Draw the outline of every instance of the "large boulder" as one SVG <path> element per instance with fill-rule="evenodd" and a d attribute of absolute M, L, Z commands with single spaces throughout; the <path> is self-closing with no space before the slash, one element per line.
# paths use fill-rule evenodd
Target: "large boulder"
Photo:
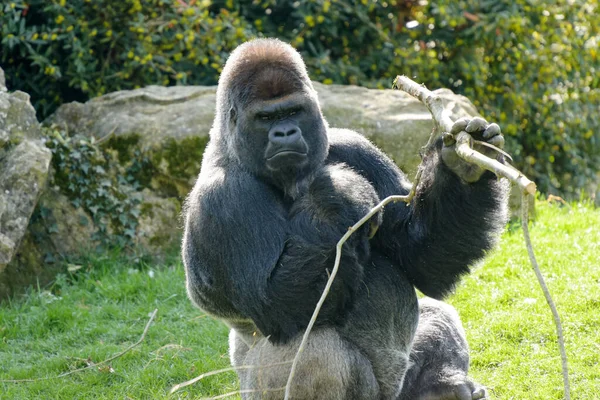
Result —
<path fill-rule="evenodd" d="M 63 105 L 45 122 L 57 125 L 67 131 L 95 138 L 123 151 L 126 146 L 136 145 L 148 154 L 157 173 L 153 180 L 153 188 L 163 190 L 169 186 L 174 186 L 169 192 L 184 196 L 192 186 L 200 166 L 201 156 L 213 120 L 215 108 L 216 87 L 188 86 L 166 87 L 150 86 L 142 89 L 116 92 L 93 99 L 84 104 L 75 102 Z M 426 141 L 433 127 L 431 115 L 420 102 L 407 94 L 396 90 L 376 90 L 353 86 L 325 85 L 315 82 L 323 113 L 331 126 L 354 129 L 368 137 L 394 159 L 400 167 L 411 175 L 420 161 L 419 151 Z M 453 118 L 477 115 L 477 111 L 467 98 L 444 89 L 438 91 Z"/>
<path fill-rule="evenodd" d="M 354 86 L 328 85 L 313 83 L 319 94 L 322 110 L 331 127 L 347 128 L 355 130 L 367 137 L 393 159 L 409 176 L 413 176 L 420 161 L 419 152 L 422 146 L 426 143 L 433 128 L 432 116 L 425 106 L 415 98 L 399 90 L 377 90 Z M 455 120 L 462 117 L 470 117 L 478 115 L 474 106 L 465 96 L 457 95 L 447 89 L 441 89 L 434 92 L 443 99 L 444 107 L 450 112 L 451 118 Z"/>
<path fill-rule="evenodd" d="M 124 194 L 136 197 L 137 217 L 132 243 L 155 256 L 179 242 L 181 231 L 179 216 L 182 201 L 193 185 L 198 173 L 215 112 L 216 87 L 163 87 L 151 86 L 142 89 L 116 92 L 93 99 L 83 104 L 75 102 L 63 105 L 45 122 L 62 128 L 77 143 L 83 137 L 94 138 L 93 146 L 101 146 L 112 160 L 109 169 L 126 173 L 134 181 L 125 181 L 115 174 L 112 185 L 116 182 L 125 188 Z M 77 262 L 78 255 L 98 245 L 99 231 L 112 231 L 110 227 L 96 225 L 93 208 L 69 197 L 59 181 L 52 178 L 50 188 L 45 189 L 48 176 L 53 174 L 50 167 L 51 153 L 42 143 L 40 128 L 27 94 L 20 92 L 8 94 L 0 68 L 0 298 L 15 293 L 15 288 L 35 282 L 46 283 L 64 262 Z M 353 129 L 365 135 L 389 155 L 411 177 L 420 161 L 419 154 L 433 127 L 430 113 L 421 103 L 405 93 L 394 90 L 375 90 L 352 86 L 314 84 L 319 96 L 323 113 L 331 126 Z M 476 109 L 467 99 L 448 90 L 438 90 L 453 119 L 477 115 Z"/>
<path fill-rule="evenodd" d="M 8 93 L 4 81 L 4 74 L 0 68 L 0 298 L 10 294 L 13 285 L 12 274 L 7 273 L 7 268 L 12 261 L 27 232 L 30 219 L 45 188 L 50 168 L 51 152 L 44 145 L 41 140 L 40 127 L 33 108 L 26 93 L 20 92 Z"/>

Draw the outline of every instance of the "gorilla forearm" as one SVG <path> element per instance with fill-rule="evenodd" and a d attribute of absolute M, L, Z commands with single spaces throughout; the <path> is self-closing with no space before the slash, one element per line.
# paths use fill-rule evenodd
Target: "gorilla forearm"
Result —
<path fill-rule="evenodd" d="M 336 243 L 352 224 L 379 201 L 373 188 L 366 180 L 344 165 L 325 166 L 315 173 L 304 195 L 288 206 L 288 211 L 263 184 L 249 176 L 243 175 L 241 180 L 233 180 L 234 174 L 230 174 L 216 190 L 209 180 L 192 193 L 188 202 L 183 256 L 188 272 L 188 291 L 196 303 L 208 312 L 226 319 L 248 318 L 254 321 L 260 331 L 274 342 L 285 342 L 306 327 L 335 262 Z M 325 324 L 342 322 L 346 310 L 351 304 L 362 275 L 362 266 L 369 258 L 368 226 L 354 235 L 343 249 L 340 272 L 322 309 L 318 323 Z M 241 189 L 246 196 L 232 196 Z M 210 176 L 220 176 L 216 170 Z"/>
<path fill-rule="evenodd" d="M 269 297 L 275 306 L 265 308 L 285 310 L 282 316 L 261 318 L 265 323 L 257 322 L 259 328 L 275 342 L 286 341 L 306 327 L 326 283 L 335 261 L 336 245 L 341 237 L 352 224 L 374 206 L 379 200 L 373 188 L 366 180 L 344 165 L 326 166 L 316 174 L 305 195 L 296 201 L 291 210 L 290 227 L 294 230 L 286 242 L 286 247 L 269 279 Z M 319 315 L 318 324 L 337 324 L 344 321 L 346 311 L 350 307 L 359 283 L 363 276 L 363 264 L 369 259 L 368 226 L 355 234 L 343 248 L 339 274 Z M 374 219 L 379 223 L 379 215 Z"/>
<path fill-rule="evenodd" d="M 430 297 L 441 298 L 450 292 L 463 274 L 469 272 L 469 267 L 484 256 L 485 252 L 492 248 L 506 222 L 506 212 L 505 201 L 507 188 L 505 182 L 499 180 L 491 173 L 487 172 L 475 183 L 465 183 L 440 160 L 438 148 L 428 154 L 423 164 L 424 173 L 407 219 L 400 221 L 395 230 L 398 235 L 396 242 L 406 244 L 401 248 L 396 249 L 409 278 L 416 287 Z"/>
<path fill-rule="evenodd" d="M 371 246 L 395 260 L 416 287 L 431 297 L 440 298 L 449 292 L 471 265 L 483 256 L 492 246 L 506 220 L 506 185 L 498 180 L 489 172 L 483 175 L 478 182 L 466 183 L 443 163 L 440 156 L 442 143 L 438 141 L 426 155 L 422 167 L 424 172 L 415 197 L 409 206 L 403 203 L 395 203 L 386 205 L 382 223 L 377 234 L 371 242 Z M 410 185 L 404 175 L 393 162 L 365 139 L 354 132 L 334 130 L 331 136 L 330 162 L 344 161 L 370 181 L 381 199 L 391 195 L 407 195 Z"/>
<path fill-rule="evenodd" d="M 318 237 L 307 239 L 299 237 L 290 237 L 285 250 L 268 280 L 267 294 L 268 302 L 259 315 L 255 315 L 253 319 L 263 334 L 273 343 L 284 343 L 306 328 L 324 288 L 335 260 L 335 244 L 327 243 L 319 243 Z M 347 311 L 353 303 L 353 299 L 363 274 L 362 266 L 358 261 L 357 252 L 351 247 L 343 250 L 340 271 L 319 314 L 316 325 L 337 325 L 343 323 Z"/>

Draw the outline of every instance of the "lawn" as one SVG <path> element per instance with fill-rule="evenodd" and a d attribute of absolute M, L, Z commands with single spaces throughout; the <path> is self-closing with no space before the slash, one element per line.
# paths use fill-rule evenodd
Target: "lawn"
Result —
<path fill-rule="evenodd" d="M 170 387 L 205 372 L 228 366 L 227 327 L 193 308 L 185 295 L 182 264 L 175 255 L 162 265 L 134 262 L 117 253 L 97 257 L 82 264 L 80 269 L 60 277 L 52 287 L 32 289 L 27 297 L 0 304 L 0 380 L 42 379 L 31 382 L 0 382 L 0 399 L 167 399 Z M 559 356 L 552 317 L 528 260 L 520 228 L 512 225 L 505 233 L 499 246 L 458 288 L 449 300 L 461 313 L 472 351 L 472 376 L 488 386 L 492 399 L 562 399 L 562 381 Z M 585 204 L 560 205 L 537 202 L 537 221 L 532 225 L 531 233 L 538 260 L 563 320 L 571 377 L 572 399 L 600 399 L 600 210 Z M 208 378 L 175 394 L 171 398 L 193 398 L 214 396 L 237 390 L 236 374 L 229 372 Z M 109 364 L 57 378 L 61 374 L 114 356 L 139 340 L 154 308 L 159 310 L 143 342 Z"/>

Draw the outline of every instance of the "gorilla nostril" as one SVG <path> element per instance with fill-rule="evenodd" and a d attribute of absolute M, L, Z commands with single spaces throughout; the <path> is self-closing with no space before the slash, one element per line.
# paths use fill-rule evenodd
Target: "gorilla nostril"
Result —
<path fill-rule="evenodd" d="M 287 136 L 284 132 L 280 131 L 276 131 L 275 133 L 274 131 L 274 137 L 282 137 L 280 138 Z"/>

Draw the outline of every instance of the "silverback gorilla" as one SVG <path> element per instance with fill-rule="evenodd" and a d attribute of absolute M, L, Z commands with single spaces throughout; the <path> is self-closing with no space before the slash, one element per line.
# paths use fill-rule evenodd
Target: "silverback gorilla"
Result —
<path fill-rule="evenodd" d="M 264 367 L 237 369 L 245 398 L 282 398 L 290 366 L 272 365 L 292 359 L 334 264 L 336 243 L 347 230 L 385 196 L 408 193 L 410 183 L 396 165 L 369 141 L 351 130 L 329 128 L 300 55 L 289 45 L 274 39 L 257 39 L 239 46 L 228 59 L 218 83 L 216 115 L 197 182 L 186 202 L 183 253 L 189 296 L 198 307 L 230 325 L 230 354 L 232 366 L 251 365 Z M 424 152 L 424 173 L 415 198 L 408 207 L 405 203 L 389 205 L 371 224 L 356 232 L 344 246 L 340 269 L 299 364 L 291 394 L 292 399 L 484 399 L 485 389 L 467 377 L 469 362 L 468 348 L 458 315 L 451 306 L 432 299 L 418 301 L 414 288 L 437 300 L 450 293 L 462 275 L 492 247 L 506 221 L 506 185 L 490 173 L 463 162 L 456 155 L 452 141 L 446 136 Z M 456 121 L 452 133 L 467 130 L 475 139 L 502 146 L 504 141 L 498 126 L 476 118 Z"/>

